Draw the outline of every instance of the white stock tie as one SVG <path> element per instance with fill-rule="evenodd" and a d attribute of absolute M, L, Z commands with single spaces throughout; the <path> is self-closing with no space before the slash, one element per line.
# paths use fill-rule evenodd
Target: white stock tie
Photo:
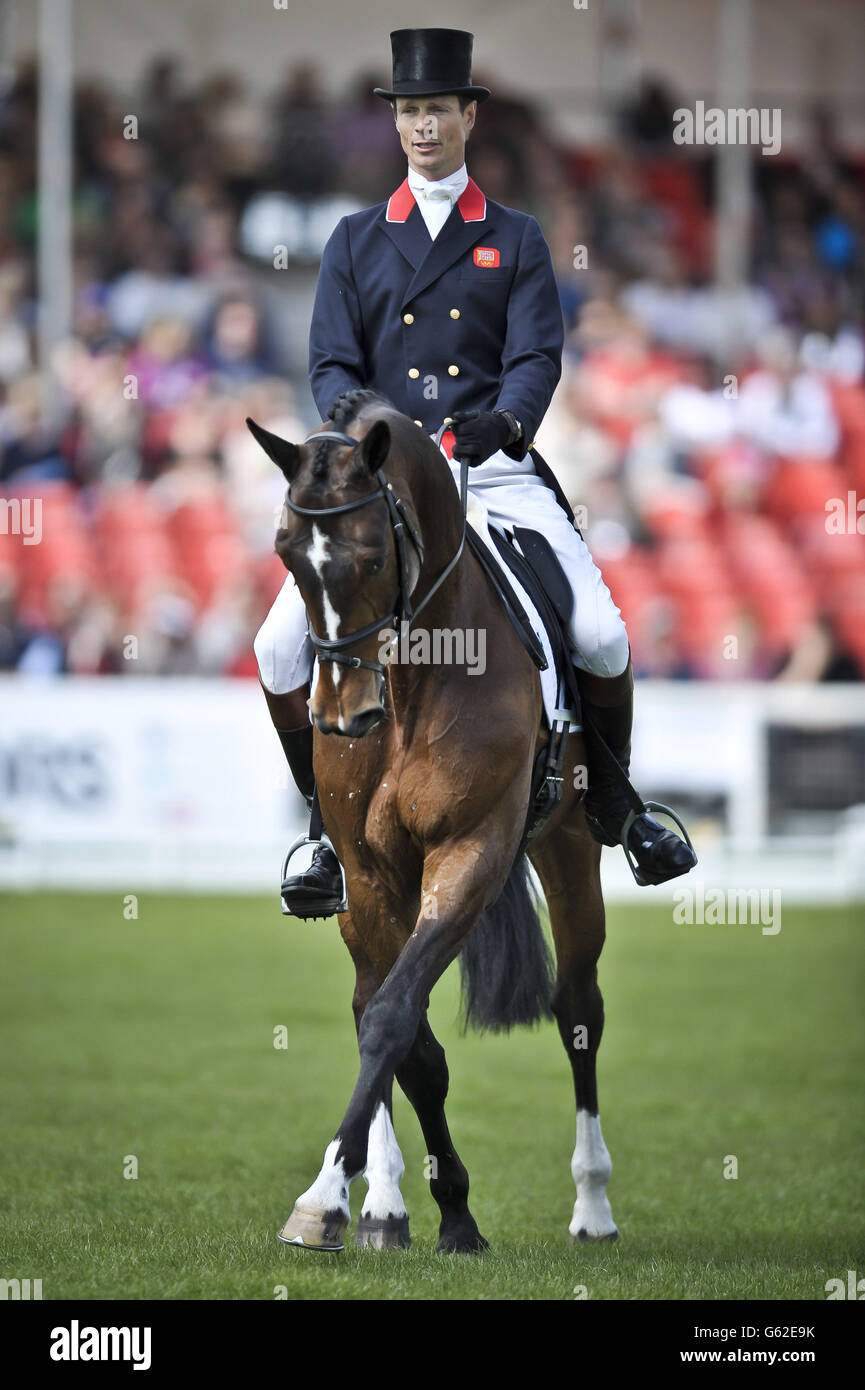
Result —
<path fill-rule="evenodd" d="M 464 165 L 455 175 L 448 176 L 447 181 L 428 181 L 409 168 L 408 182 L 430 235 L 434 241 L 452 213 L 453 207 L 457 205 L 458 201 L 468 184 L 467 172 Z"/>

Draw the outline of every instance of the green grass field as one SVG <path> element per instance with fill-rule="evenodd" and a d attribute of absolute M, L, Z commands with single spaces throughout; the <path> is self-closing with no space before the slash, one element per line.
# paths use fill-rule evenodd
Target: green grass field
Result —
<path fill-rule="evenodd" d="M 614 1245 L 570 1248 L 566 1232 L 574 1195 L 569 1169 L 575 1119 L 569 1068 L 554 1027 L 504 1038 L 460 1037 L 453 969 L 432 997 L 432 1024 L 449 1050 L 451 1129 L 472 1178 L 472 1208 L 493 1249 L 481 1258 L 435 1256 L 436 1212 L 424 1178 L 424 1148 L 415 1117 L 400 1094 L 395 1107 L 414 1244 L 409 1252 L 304 1253 L 279 1245 L 275 1233 L 317 1171 L 356 1077 L 356 1045 L 349 1006 L 353 971 L 334 922 L 316 926 L 282 920 L 272 900 L 140 895 L 138 920 L 124 920 L 121 895 L 2 895 L 2 1277 L 42 1278 L 44 1299 L 273 1299 L 278 1285 L 293 1299 L 572 1299 L 579 1284 L 591 1299 L 824 1299 L 825 1280 L 865 1269 L 862 979 L 865 951 L 862 908 L 785 911 L 781 933 L 763 937 L 758 926 L 675 926 L 669 908 L 611 908 L 601 972 L 608 1021 L 600 1059 L 601 1114 L 615 1169 L 609 1193 L 622 1238 Z M 738 1179 L 722 1177 L 727 1154 L 738 1159 Z M 288 1048 L 274 1049 L 274 1027 L 288 1029 Z M 138 1179 L 123 1178 L 127 1155 L 138 1159 Z M 355 1217 L 365 1188 L 361 1178 L 352 1192 Z"/>

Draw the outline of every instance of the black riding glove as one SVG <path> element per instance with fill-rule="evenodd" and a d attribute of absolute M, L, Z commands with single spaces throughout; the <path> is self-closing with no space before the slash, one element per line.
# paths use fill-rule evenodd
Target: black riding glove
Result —
<path fill-rule="evenodd" d="M 500 413 L 488 411 L 469 410 L 456 412 L 451 418 L 451 428 L 455 438 L 453 457 L 459 461 L 465 460 L 471 468 L 477 466 L 508 444 L 511 436 L 511 428 L 506 418 Z"/>
<path fill-rule="evenodd" d="M 333 403 L 327 413 L 327 418 L 333 421 L 338 411 L 343 413 L 347 418 L 354 409 L 358 409 L 371 394 L 369 388 L 357 387 L 341 393 Z"/>

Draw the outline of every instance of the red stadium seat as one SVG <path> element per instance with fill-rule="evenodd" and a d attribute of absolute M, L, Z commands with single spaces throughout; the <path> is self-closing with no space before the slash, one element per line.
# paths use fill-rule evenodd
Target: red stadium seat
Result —
<path fill-rule="evenodd" d="M 233 534 L 236 530 L 236 522 L 225 501 L 219 497 L 204 501 L 184 503 L 174 510 L 169 519 L 169 528 L 176 537 L 181 540 L 218 533 L 228 533 Z"/>
<path fill-rule="evenodd" d="M 149 487 L 142 484 L 135 484 L 124 487 L 101 492 L 98 520 L 100 534 L 107 539 L 111 534 L 163 529 L 165 523 L 162 510 L 155 504 Z"/>
<path fill-rule="evenodd" d="M 676 489 L 666 491 L 642 506 L 642 518 L 650 534 L 656 539 L 679 538 L 687 539 L 707 535 L 709 512 L 706 498 L 701 497 L 697 491 Z"/>
<path fill-rule="evenodd" d="M 830 499 L 845 497 L 847 490 L 846 475 L 838 463 L 823 460 L 782 461 L 775 469 L 767 488 L 767 504 L 772 514 L 782 519 L 791 520 L 795 518 L 822 522 L 826 516 L 826 504 Z"/>
<path fill-rule="evenodd" d="M 727 596 L 733 587 L 729 570 L 724 564 L 720 550 L 712 540 L 700 538 L 685 539 L 679 538 L 665 543 L 658 549 L 657 573 L 663 588 L 672 595 L 687 597 L 694 594 Z"/>

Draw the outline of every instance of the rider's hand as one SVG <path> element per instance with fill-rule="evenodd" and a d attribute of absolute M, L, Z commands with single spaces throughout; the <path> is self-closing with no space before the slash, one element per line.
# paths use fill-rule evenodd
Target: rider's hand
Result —
<path fill-rule="evenodd" d="M 352 412 L 354 408 L 359 408 L 370 394 L 368 388 L 357 387 L 341 393 L 333 403 L 327 413 L 327 418 L 333 421 L 339 411 L 347 418 Z"/>
<path fill-rule="evenodd" d="M 466 461 L 471 468 L 477 466 L 508 444 L 511 436 L 511 429 L 506 418 L 500 413 L 489 411 L 468 410 L 456 412 L 451 418 L 450 426 L 454 435 L 453 457 L 458 461 Z"/>

